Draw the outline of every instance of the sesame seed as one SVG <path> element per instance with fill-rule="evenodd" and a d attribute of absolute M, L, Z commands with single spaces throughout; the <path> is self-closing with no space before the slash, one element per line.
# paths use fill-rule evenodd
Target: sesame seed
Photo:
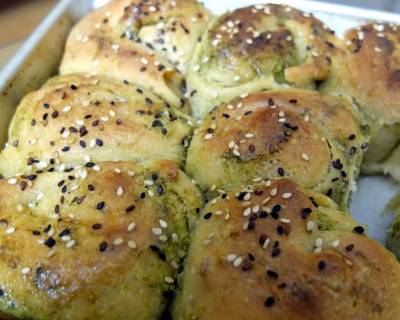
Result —
<path fill-rule="evenodd" d="M 306 161 L 309 161 L 310 159 L 308 155 L 304 153 L 302 153 L 302 159 Z"/>
<path fill-rule="evenodd" d="M 331 244 L 333 248 L 335 248 L 339 246 L 340 242 L 340 240 L 336 240 L 332 241 L 332 244 Z"/>
<path fill-rule="evenodd" d="M 137 245 L 135 241 L 131 240 L 129 240 L 128 243 L 128 247 L 132 249 L 136 249 L 137 247 Z"/>
<path fill-rule="evenodd" d="M 233 262 L 233 266 L 237 268 L 238 267 L 242 264 L 243 260 L 243 258 L 241 257 L 237 257 Z"/>
<path fill-rule="evenodd" d="M 113 242 L 114 245 L 118 246 L 123 244 L 124 242 L 125 241 L 121 238 L 116 238 Z"/>
<path fill-rule="evenodd" d="M 12 178 L 8 180 L 8 184 L 13 185 L 15 185 L 17 183 L 17 179 L 16 178 Z"/>
<path fill-rule="evenodd" d="M 249 207 L 247 208 L 243 211 L 243 216 L 247 217 L 248 216 L 251 214 L 252 209 Z"/>
<path fill-rule="evenodd" d="M 268 297 L 264 302 L 264 306 L 267 307 L 271 307 L 275 304 L 275 300 L 274 297 Z"/>
<path fill-rule="evenodd" d="M 326 262 L 322 260 L 320 261 L 319 261 L 318 265 L 318 269 L 321 271 L 325 269 L 326 267 Z"/>
<path fill-rule="evenodd" d="M 233 254 L 229 254 L 227 257 L 227 261 L 232 262 L 237 258 L 237 255 Z"/>
<path fill-rule="evenodd" d="M 161 219 L 160 218 L 159 223 L 162 228 L 167 228 L 168 226 L 167 222 Z"/>
<path fill-rule="evenodd" d="M 130 232 L 134 230 L 136 226 L 137 225 L 133 222 L 129 224 L 127 228 L 127 231 Z"/>
<path fill-rule="evenodd" d="M 315 224 L 313 221 L 309 221 L 308 223 L 307 221 L 307 225 L 306 228 L 308 232 L 309 232 L 313 231 Z"/>
<path fill-rule="evenodd" d="M 149 186 L 155 185 L 153 184 L 155 183 L 151 180 L 145 180 L 144 183 L 144 185 Z"/>
<path fill-rule="evenodd" d="M 15 229 L 15 228 L 11 226 L 7 228 L 6 231 L 7 234 L 11 234 L 14 233 Z"/>
<path fill-rule="evenodd" d="M 143 65 L 148 65 L 148 60 L 145 58 L 141 58 L 140 60 Z"/>
<path fill-rule="evenodd" d="M 355 226 L 357 227 L 353 228 L 353 231 L 356 233 L 361 235 L 362 234 L 365 232 L 364 228 L 361 226 Z"/>
<path fill-rule="evenodd" d="M 284 193 L 282 196 L 283 199 L 289 199 L 292 195 L 292 193 Z"/>
<path fill-rule="evenodd" d="M 174 283 L 174 279 L 171 277 L 168 276 L 164 278 L 165 283 L 170 284 Z"/>
<path fill-rule="evenodd" d="M 194 72 L 198 72 L 200 69 L 200 65 L 197 64 L 193 66 L 193 70 Z"/>
<path fill-rule="evenodd" d="M 29 267 L 25 267 L 21 269 L 21 273 L 25 275 L 29 273 L 31 269 Z"/>
<path fill-rule="evenodd" d="M 270 195 L 274 197 L 275 196 L 276 196 L 278 192 L 277 188 L 273 188 L 270 192 Z"/>
<path fill-rule="evenodd" d="M 204 137 L 205 140 L 209 140 L 213 138 L 213 134 L 211 133 L 207 133 Z"/>
<path fill-rule="evenodd" d="M 157 236 L 158 236 L 162 234 L 162 229 L 160 228 L 152 228 L 152 233 Z"/>
<path fill-rule="evenodd" d="M 121 197 L 123 195 L 124 191 L 123 186 L 122 188 L 121 186 L 117 188 L 117 196 Z"/>
<path fill-rule="evenodd" d="M 107 249 L 108 245 L 106 241 L 104 241 L 100 243 L 99 247 L 99 251 L 102 252 L 103 252 Z"/>
<path fill-rule="evenodd" d="M 75 240 L 71 240 L 66 243 L 66 247 L 69 248 L 73 247 L 75 244 Z"/>

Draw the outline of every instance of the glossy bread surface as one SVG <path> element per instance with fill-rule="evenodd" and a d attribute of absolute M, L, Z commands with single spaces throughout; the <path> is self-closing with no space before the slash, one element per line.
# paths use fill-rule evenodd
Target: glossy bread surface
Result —
<path fill-rule="evenodd" d="M 164 294 L 173 288 L 174 278 L 188 245 L 187 217 L 197 214 L 195 209 L 202 205 L 201 196 L 187 177 L 173 162 L 161 160 L 138 165 L 132 162 L 104 162 L 93 166 L 78 168 L 70 172 L 51 172 L 0 180 L 0 274 L 1 292 L 0 307 L 4 313 L 22 318 L 49 319 L 155 319 L 161 315 L 167 302 Z"/>
<path fill-rule="evenodd" d="M 265 4 L 242 8 L 225 14 L 214 21 L 204 35 L 201 43 L 197 46 L 187 78 L 187 84 L 194 115 L 200 118 L 204 117 L 212 107 L 222 102 L 227 102 L 241 93 L 257 92 L 263 89 L 292 86 L 306 88 L 315 88 L 317 83 L 325 80 L 329 77 L 331 70 L 331 57 L 341 53 L 336 47 L 337 39 L 331 30 L 319 20 L 308 14 L 284 5 Z"/>
<path fill-rule="evenodd" d="M 248 95 L 218 107 L 212 110 L 195 133 L 188 151 L 186 170 L 206 192 L 221 189 L 229 191 L 265 178 L 290 177 L 303 186 L 329 195 L 344 208 L 358 173 L 358 167 L 361 161 L 363 144 L 366 140 L 356 118 L 352 114 L 352 107 L 347 100 L 336 98 L 311 91 L 299 90 L 281 90 Z"/>
<path fill-rule="evenodd" d="M 379 244 L 363 235 L 363 228 L 355 223 L 347 214 L 337 211 L 324 196 L 305 191 L 289 180 L 270 181 L 232 193 L 223 194 L 204 208 L 192 237 L 192 242 L 182 278 L 182 291 L 174 308 L 174 319 L 181 320 L 207 319 L 220 320 L 230 319 L 311 320 L 361 319 L 368 320 L 397 319 L 400 309 L 398 299 L 400 292 L 400 268 L 398 262 Z"/>
<path fill-rule="evenodd" d="M 0 173 L 6 177 L 45 168 L 53 164 L 68 167 L 94 161 L 128 160 L 169 159 L 179 163 L 183 161 L 185 152 L 192 130 L 187 118 L 173 108 L 164 100 L 141 87 L 103 76 L 91 76 L 77 74 L 75 75 L 59 76 L 50 80 L 45 86 L 25 97 L 17 109 L 9 129 L 9 140 L 8 147 L 2 151 L 0 158 Z"/>
<path fill-rule="evenodd" d="M 178 105 L 182 97 L 183 81 L 182 73 L 186 71 L 188 62 L 191 57 L 193 50 L 209 20 L 210 14 L 201 4 L 194 0 L 180 0 L 176 1 L 168 0 L 157 1 L 127 0 L 115 0 L 90 14 L 77 24 L 71 33 L 67 42 L 65 54 L 60 69 L 61 74 L 84 72 L 109 75 L 119 79 L 139 84 L 163 96 L 169 103 Z"/>

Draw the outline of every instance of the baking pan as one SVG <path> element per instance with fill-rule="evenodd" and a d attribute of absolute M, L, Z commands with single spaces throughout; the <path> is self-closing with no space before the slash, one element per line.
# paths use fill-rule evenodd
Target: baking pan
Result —
<path fill-rule="evenodd" d="M 32 34 L 13 58 L 0 73 L 0 145 L 5 144 L 7 130 L 12 115 L 21 98 L 29 92 L 38 88 L 50 77 L 56 73 L 61 59 L 65 41 L 69 31 L 77 20 L 95 8 L 101 6 L 109 0 L 62 0 L 52 11 L 37 29 Z M 353 195 L 352 205 L 350 210 L 356 219 L 367 226 L 370 235 L 379 241 L 384 242 L 389 224 L 393 218 L 389 213 L 385 212 L 385 206 L 392 197 L 400 190 L 397 184 L 390 178 L 377 176 L 375 177 L 361 177 L 358 182 L 356 191 Z M 395 14 L 311 1 L 292 0 L 280 1 L 271 0 L 263 2 L 276 3 L 284 3 L 308 12 L 312 12 L 340 35 L 348 29 L 372 20 L 386 22 L 400 23 L 400 15 Z M 226 1 L 204 0 L 205 5 L 215 13 L 222 13 L 228 9 L 233 9 L 248 5 L 256 4 L 257 0 L 234 0 Z"/>

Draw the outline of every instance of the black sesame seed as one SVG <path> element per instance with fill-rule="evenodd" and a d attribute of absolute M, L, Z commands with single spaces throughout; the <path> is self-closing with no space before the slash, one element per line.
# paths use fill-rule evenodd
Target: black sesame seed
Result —
<path fill-rule="evenodd" d="M 262 245 L 264 244 L 267 239 L 267 235 L 263 234 L 259 237 L 259 244 Z"/>
<path fill-rule="evenodd" d="M 101 242 L 99 246 L 99 250 L 100 252 L 104 252 L 107 248 L 108 245 L 106 241 L 102 241 L 104 242 Z"/>
<path fill-rule="evenodd" d="M 279 218 L 279 212 L 281 209 L 281 205 L 278 204 L 274 206 L 271 211 L 271 216 L 274 218 L 272 219 L 278 220 Z"/>
<path fill-rule="evenodd" d="M 366 149 L 368 148 L 368 143 L 364 143 L 361 145 L 361 149 L 365 150 Z"/>
<path fill-rule="evenodd" d="M 41 232 L 37 230 L 33 230 L 32 233 L 33 235 L 37 236 L 41 234 Z"/>
<path fill-rule="evenodd" d="M 89 162 L 84 165 L 88 168 L 91 168 L 95 166 L 95 163 L 93 162 Z"/>
<path fill-rule="evenodd" d="M 77 86 L 73 84 L 69 87 L 73 90 L 77 90 Z"/>
<path fill-rule="evenodd" d="M 251 262 L 248 261 L 248 262 L 243 263 L 241 268 L 242 270 L 242 271 L 246 272 L 251 270 L 253 266 Z"/>
<path fill-rule="evenodd" d="M 319 261 L 318 265 L 318 269 L 321 271 L 325 269 L 326 267 L 326 262 L 322 260 L 320 261 Z"/>
<path fill-rule="evenodd" d="M 103 141 L 100 139 L 96 138 L 95 143 L 96 141 L 96 145 L 101 147 L 102 145 L 103 147 Z"/>
<path fill-rule="evenodd" d="M 59 113 L 58 111 L 54 111 L 52 114 L 52 118 L 54 119 L 58 117 Z"/>
<path fill-rule="evenodd" d="M 47 103 L 44 103 L 43 106 L 46 110 L 47 109 L 51 106 Z"/>
<path fill-rule="evenodd" d="M 349 252 L 353 250 L 354 248 L 354 244 L 350 244 L 345 247 L 346 251 L 350 251 Z"/>
<path fill-rule="evenodd" d="M 275 298 L 273 297 L 268 297 L 264 302 L 264 306 L 267 307 L 272 307 L 275 303 Z"/>
<path fill-rule="evenodd" d="M 255 221 L 252 220 L 248 222 L 247 230 L 254 230 L 255 228 Z"/>
<path fill-rule="evenodd" d="M 312 213 L 312 209 L 310 208 L 303 208 L 302 211 L 301 215 L 303 219 L 307 219 L 310 214 Z"/>
<path fill-rule="evenodd" d="M 280 224 L 277 228 L 277 232 L 280 236 L 281 235 L 284 233 L 284 229 Z"/>
<path fill-rule="evenodd" d="M 66 228 L 68 229 L 65 229 L 61 232 L 59 233 L 59 237 L 61 237 L 69 235 L 71 233 L 70 229 Z"/>
<path fill-rule="evenodd" d="M 152 98 L 151 100 L 148 96 L 147 98 L 146 96 L 145 101 L 147 104 L 152 105 L 153 103 Z"/>
<path fill-rule="evenodd" d="M 350 140 L 354 140 L 356 137 L 356 135 L 354 134 L 350 134 L 352 135 L 349 135 L 348 139 Z"/>
<path fill-rule="evenodd" d="M 166 261 L 166 256 L 158 246 L 154 245 L 151 245 L 149 246 L 152 251 L 155 252 L 162 261 Z"/>
<path fill-rule="evenodd" d="M 161 195 L 164 193 L 164 189 L 162 185 L 159 185 L 157 188 L 157 192 L 160 196 Z"/>
<path fill-rule="evenodd" d="M 82 148 L 86 148 L 86 144 L 85 141 L 81 140 L 79 143 Z"/>
<path fill-rule="evenodd" d="M 62 148 L 62 152 L 68 152 L 70 149 L 70 147 L 66 146 Z"/>
<path fill-rule="evenodd" d="M 105 206 L 105 202 L 103 201 L 101 202 L 99 202 L 96 206 L 97 210 L 103 210 Z"/>
<path fill-rule="evenodd" d="M 356 226 L 353 230 L 355 233 L 360 234 L 360 235 L 364 233 L 365 230 L 364 229 L 362 226 Z"/>
<path fill-rule="evenodd" d="M 343 169 L 343 165 L 340 160 L 341 159 L 337 159 L 333 161 L 332 162 L 333 169 L 334 168 L 336 169 L 339 170 Z"/>
<path fill-rule="evenodd" d="M 280 255 L 281 251 L 282 250 L 278 247 L 277 247 L 273 249 L 271 255 L 271 257 L 275 257 Z"/>
<path fill-rule="evenodd" d="M 259 215 L 260 218 L 267 218 L 268 216 L 268 215 L 267 211 L 263 210 L 262 210 Z"/>
<path fill-rule="evenodd" d="M 28 180 L 32 181 L 36 180 L 37 176 L 38 175 L 30 175 L 26 178 L 28 178 Z"/>
<path fill-rule="evenodd" d="M 49 237 L 44 243 L 47 247 L 52 248 L 56 243 L 57 242 L 53 239 L 55 238 Z"/>
<path fill-rule="evenodd" d="M 283 168 L 281 167 L 280 166 L 277 170 L 278 174 L 282 177 L 284 176 L 285 172 Z"/>
<path fill-rule="evenodd" d="M 211 218 L 212 214 L 212 212 L 209 212 L 207 213 L 202 217 L 206 220 L 207 220 Z"/>
<path fill-rule="evenodd" d="M 99 230 L 103 227 L 102 226 L 100 223 L 96 223 L 92 225 L 92 229 L 95 230 Z"/>
<path fill-rule="evenodd" d="M 92 192 L 95 191 L 95 187 L 93 185 L 89 184 L 88 186 L 88 190 Z"/>
<path fill-rule="evenodd" d="M 24 181 L 21 181 L 19 185 L 20 190 L 23 191 L 26 189 L 27 185 L 28 184 Z"/>
<path fill-rule="evenodd" d="M 131 212 L 135 209 L 135 205 L 132 205 L 128 206 L 125 210 L 126 213 L 130 213 Z"/>
<path fill-rule="evenodd" d="M 278 273 L 272 270 L 267 270 L 267 275 L 272 278 L 277 279 L 278 277 Z"/>

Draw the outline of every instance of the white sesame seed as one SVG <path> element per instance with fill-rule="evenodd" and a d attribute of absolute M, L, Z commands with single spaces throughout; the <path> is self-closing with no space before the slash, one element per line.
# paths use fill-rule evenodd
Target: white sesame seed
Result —
<path fill-rule="evenodd" d="M 171 284 L 174 283 L 174 279 L 171 277 L 168 276 L 164 278 L 165 283 Z"/>
<path fill-rule="evenodd" d="M 323 241 L 322 238 L 316 238 L 315 241 L 315 246 L 317 247 L 321 247 L 323 245 Z"/>
<path fill-rule="evenodd" d="M 267 249 L 268 246 L 270 242 L 270 240 L 268 237 L 264 242 L 262 246 L 264 248 L 262 249 Z"/>
<path fill-rule="evenodd" d="M 315 224 L 313 221 L 309 221 L 307 224 L 306 228 L 308 232 L 309 232 L 313 231 Z"/>
<path fill-rule="evenodd" d="M 233 266 L 235 267 L 239 267 L 242 263 L 243 262 L 243 258 L 241 257 L 237 257 L 233 262 Z"/>
<path fill-rule="evenodd" d="M 240 157 L 240 152 L 237 150 L 233 150 L 232 152 L 235 156 Z"/>
<path fill-rule="evenodd" d="M 145 58 L 141 58 L 140 60 L 143 65 L 148 65 L 148 60 Z"/>
<path fill-rule="evenodd" d="M 73 247 L 75 244 L 75 240 L 71 239 L 73 240 L 71 240 L 66 243 L 66 247 L 69 248 Z"/>
<path fill-rule="evenodd" d="M 247 217 L 248 216 L 251 214 L 251 208 L 249 207 L 247 208 L 243 211 L 243 216 Z"/>
<path fill-rule="evenodd" d="M 265 186 L 270 187 L 272 185 L 272 181 L 271 180 L 267 180 L 265 183 Z"/>
<path fill-rule="evenodd" d="M 122 245 L 124 241 L 122 238 L 116 238 L 113 242 L 113 244 L 119 246 L 117 245 Z"/>
<path fill-rule="evenodd" d="M 160 226 L 165 229 L 165 228 L 169 227 L 168 226 L 167 222 L 161 219 L 159 221 Z"/>
<path fill-rule="evenodd" d="M 246 43 L 250 45 L 253 44 L 253 39 L 249 38 L 247 40 L 246 38 Z"/>
<path fill-rule="evenodd" d="M 71 106 L 67 105 L 63 108 L 63 112 L 65 113 L 71 110 Z"/>
<path fill-rule="evenodd" d="M 314 253 L 320 253 L 322 251 L 322 247 L 317 247 L 314 249 Z"/>
<path fill-rule="evenodd" d="M 22 212 L 24 209 L 23 205 L 19 204 L 18 204 L 16 208 L 18 212 Z"/>
<path fill-rule="evenodd" d="M 245 134 L 245 137 L 248 138 L 253 138 L 254 136 L 254 134 L 250 133 Z"/>
<path fill-rule="evenodd" d="M 382 49 L 378 47 L 374 47 L 374 50 L 377 52 L 382 52 Z"/>
<path fill-rule="evenodd" d="M 308 155 L 304 153 L 302 153 L 302 159 L 306 161 L 309 161 L 310 159 Z"/>
<path fill-rule="evenodd" d="M 235 142 L 234 141 L 230 141 L 228 147 L 230 148 L 228 149 L 233 149 L 235 145 Z"/>
<path fill-rule="evenodd" d="M 25 275 L 29 273 L 31 269 L 29 267 L 25 267 L 21 269 L 21 273 Z"/>
<path fill-rule="evenodd" d="M 227 261 L 232 262 L 237 258 L 237 255 L 233 254 L 229 254 L 227 257 Z"/>
<path fill-rule="evenodd" d="M 331 243 L 332 247 L 334 247 L 335 248 L 339 246 L 340 242 L 340 240 L 336 240 L 332 241 L 332 245 Z"/>
<path fill-rule="evenodd" d="M 72 240 L 70 239 L 72 238 L 68 235 L 64 235 L 66 236 L 61 237 L 61 240 L 65 242 Z"/>
<path fill-rule="evenodd" d="M 15 229 L 15 228 L 11 226 L 7 228 L 6 231 L 7 234 L 11 234 L 14 233 Z"/>
<path fill-rule="evenodd" d="M 260 209 L 260 206 L 259 205 L 255 205 L 252 209 L 252 210 L 254 213 L 258 213 Z"/>
<path fill-rule="evenodd" d="M 205 140 L 209 140 L 213 138 L 213 134 L 209 133 L 207 133 L 204 137 Z"/>
<path fill-rule="evenodd" d="M 136 226 L 137 225 L 133 222 L 129 224 L 127 228 L 127 231 L 130 232 L 134 230 Z"/>
<path fill-rule="evenodd" d="M 12 178 L 8 180 L 8 184 L 13 185 L 15 185 L 17 183 L 17 179 L 16 178 Z"/>
<path fill-rule="evenodd" d="M 153 234 L 158 236 L 162 234 L 162 229 L 160 228 L 152 228 L 152 232 Z"/>
<path fill-rule="evenodd" d="M 286 218 L 282 218 L 280 219 L 282 223 L 288 224 L 291 223 L 291 220 Z"/>
<path fill-rule="evenodd" d="M 244 195 L 243 200 L 245 201 L 249 201 L 251 198 L 252 194 L 249 192 L 248 192 Z"/>
<path fill-rule="evenodd" d="M 277 188 L 273 188 L 270 192 L 270 195 L 274 197 L 275 196 L 276 196 L 278 192 Z"/>
<path fill-rule="evenodd" d="M 145 180 L 144 183 L 144 185 L 149 186 L 153 186 L 154 184 L 155 183 L 151 180 Z"/>
<path fill-rule="evenodd" d="M 102 168 L 98 165 L 95 165 L 93 168 L 94 171 L 99 172 L 101 169 Z"/>
<path fill-rule="evenodd" d="M 193 66 L 193 70 L 194 72 L 198 72 L 200 69 L 200 65 L 197 64 Z"/>
<path fill-rule="evenodd" d="M 292 193 L 286 192 L 288 193 L 284 193 L 282 196 L 283 199 L 289 199 L 292 195 Z"/>
<path fill-rule="evenodd" d="M 117 189 L 117 196 L 121 197 L 123 195 L 124 191 L 123 187 L 119 186 Z"/>
<path fill-rule="evenodd" d="M 236 82 L 240 81 L 241 77 L 239 75 L 235 75 L 237 76 L 234 76 L 233 80 Z"/>
<path fill-rule="evenodd" d="M 135 241 L 131 240 L 129 240 L 128 243 L 128 247 L 132 249 L 136 249 L 137 247 L 137 245 Z"/>

